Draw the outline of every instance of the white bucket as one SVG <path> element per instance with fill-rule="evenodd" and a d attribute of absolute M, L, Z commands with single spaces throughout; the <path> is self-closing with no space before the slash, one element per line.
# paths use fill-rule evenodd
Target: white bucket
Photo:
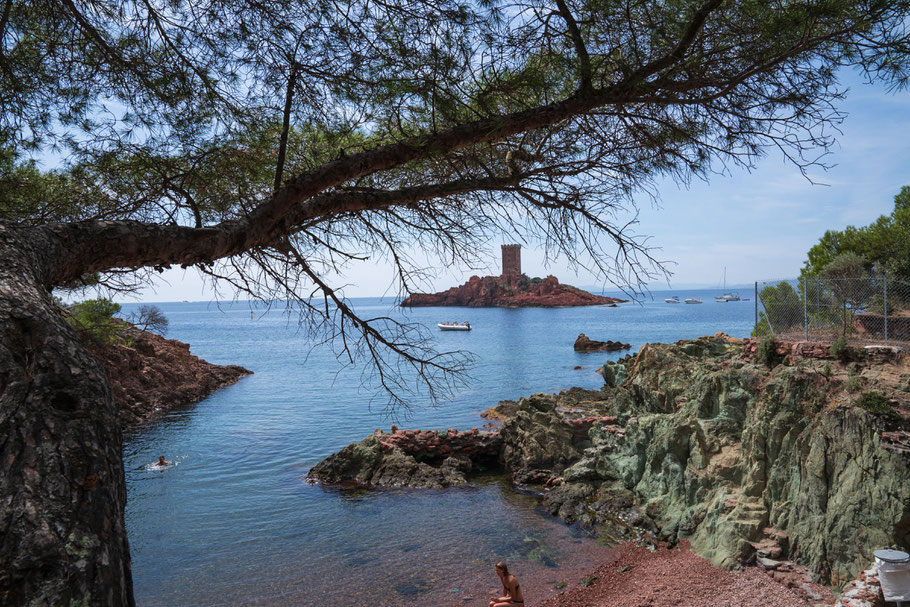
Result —
<path fill-rule="evenodd" d="M 885 601 L 893 602 L 910 601 L 910 554 L 896 550 L 879 550 L 874 552 L 875 560 Z"/>

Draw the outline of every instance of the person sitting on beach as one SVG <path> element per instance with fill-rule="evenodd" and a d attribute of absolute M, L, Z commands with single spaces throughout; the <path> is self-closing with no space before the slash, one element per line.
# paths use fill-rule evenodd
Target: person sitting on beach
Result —
<path fill-rule="evenodd" d="M 166 461 L 164 456 L 159 456 L 159 460 L 158 461 L 155 465 L 161 467 L 169 466 L 173 462 Z"/>
<path fill-rule="evenodd" d="M 524 606 L 524 599 L 517 578 L 509 573 L 508 568 L 505 562 L 501 561 L 495 565 L 495 570 L 502 583 L 503 589 L 503 596 L 490 598 L 489 607 L 506 607 L 516 605 Z"/>

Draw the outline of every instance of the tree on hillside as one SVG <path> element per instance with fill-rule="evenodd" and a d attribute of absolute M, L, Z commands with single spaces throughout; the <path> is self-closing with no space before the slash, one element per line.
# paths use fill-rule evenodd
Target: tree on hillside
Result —
<path fill-rule="evenodd" d="M 853 315 L 857 309 L 864 307 L 872 299 L 876 290 L 870 277 L 866 271 L 867 261 L 863 256 L 850 252 L 840 254 L 830 261 L 822 270 L 819 276 L 826 287 L 842 311 L 841 320 L 843 336 L 853 325 Z"/>
<path fill-rule="evenodd" d="M 859 276 L 875 268 L 879 271 L 904 280 L 910 280 L 910 249 L 905 244 L 910 241 L 910 186 L 903 186 L 900 191 L 894 198 L 894 210 L 891 215 L 882 216 L 868 226 L 859 227 L 849 226 L 841 231 L 833 230 L 827 231 L 817 244 L 810 249 L 801 276 L 806 277 L 820 276 L 824 269 L 840 255 L 849 253 L 863 257 L 865 261 L 865 269 Z"/>
<path fill-rule="evenodd" d="M 168 332 L 169 321 L 160 308 L 154 305 L 143 304 L 139 306 L 137 310 L 131 313 L 126 319 L 140 330 L 159 334 L 163 336 Z"/>
<path fill-rule="evenodd" d="M 758 322 L 753 329 L 752 336 L 758 336 L 771 335 L 779 333 L 784 333 L 795 327 L 800 327 L 804 320 L 804 306 L 801 294 L 789 282 L 781 282 L 776 285 L 768 285 L 759 292 L 759 301 L 762 308 L 759 312 Z"/>
<path fill-rule="evenodd" d="M 533 239 L 616 282 L 635 285 L 661 269 L 622 217 L 633 193 L 652 190 L 657 177 L 670 176 L 684 182 L 735 165 L 750 165 L 770 149 L 780 150 L 801 169 L 818 161 L 838 120 L 838 71 L 849 66 L 901 88 L 908 78 L 907 0 L 703 0 L 544 0 L 533 2 L 435 0 L 198 2 L 83 0 L 7 0 L 0 8 L 0 144 L 7 151 L 0 175 L 0 378 L 0 604 L 133 604 L 128 546 L 123 517 L 125 490 L 117 412 L 103 374 L 51 299 L 52 288 L 96 282 L 123 289 L 168 266 L 194 267 L 253 298 L 294 300 L 314 336 L 329 342 L 349 361 L 363 355 L 395 405 L 407 399 L 414 384 L 433 392 L 450 386 L 464 358 L 431 350 L 416 327 L 357 315 L 333 281 L 348 264 L 366 259 L 395 266 L 401 293 L 425 277 L 424 252 L 446 264 L 474 264 L 486 241 L 503 232 Z M 48 153 L 65 160 L 61 169 L 45 174 L 29 163 L 30 155 Z"/>

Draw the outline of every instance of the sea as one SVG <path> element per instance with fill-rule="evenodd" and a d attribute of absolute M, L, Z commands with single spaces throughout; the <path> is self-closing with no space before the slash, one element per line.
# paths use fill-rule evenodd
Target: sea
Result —
<path fill-rule="evenodd" d="M 388 411 L 383 393 L 371 383 L 364 364 L 346 365 L 328 345 L 319 345 L 279 301 L 268 308 L 245 301 L 156 303 L 170 321 L 167 337 L 189 343 L 192 353 L 215 364 L 239 364 L 255 373 L 197 403 L 167 412 L 125 436 L 124 454 L 128 495 L 126 514 L 135 596 L 139 607 L 188 607 L 240 605 L 313 606 L 486 605 L 491 591 L 498 590 L 491 565 L 505 559 L 537 595 L 572 584 L 564 572 L 592 567 L 610 548 L 587 531 L 566 525 L 540 509 L 537 497 L 514 489 L 497 476 L 479 478 L 468 487 L 439 490 L 347 490 L 306 483 L 307 471 L 323 458 L 381 428 L 459 429 L 484 428 L 481 412 L 503 400 L 578 386 L 595 390 L 604 382 L 595 369 L 627 353 L 576 353 L 571 346 L 580 332 L 593 339 L 626 342 L 634 353 L 647 342 L 669 342 L 722 332 L 735 337 L 748 337 L 754 323 L 754 301 L 715 303 L 716 290 L 655 292 L 642 301 L 606 306 L 552 309 L 398 308 L 390 299 L 362 298 L 350 301 L 365 318 L 386 316 L 425 326 L 436 350 L 471 352 L 474 362 L 464 385 L 451 397 L 435 403 L 421 396 L 406 409 Z M 471 321 L 471 332 L 438 332 L 435 323 Z M 664 303 L 672 295 L 701 298 L 702 305 Z M 160 454 L 175 464 L 163 469 L 152 466 Z M 139 304 L 123 304 L 126 315 Z"/>

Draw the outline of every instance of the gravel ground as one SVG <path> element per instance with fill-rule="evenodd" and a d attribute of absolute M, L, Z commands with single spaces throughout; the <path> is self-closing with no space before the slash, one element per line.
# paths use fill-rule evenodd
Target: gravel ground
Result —
<path fill-rule="evenodd" d="M 802 607 L 833 604 L 833 598 L 829 591 L 824 591 L 825 597 L 822 601 L 808 601 L 804 594 L 777 581 L 761 569 L 752 566 L 736 573 L 713 567 L 709 561 L 697 556 L 683 541 L 678 548 L 660 548 L 656 552 L 626 544 L 616 548 L 615 559 L 602 564 L 589 575 L 597 577 L 590 586 L 578 586 L 542 602 L 529 599 L 529 606 L 540 607 Z"/>

